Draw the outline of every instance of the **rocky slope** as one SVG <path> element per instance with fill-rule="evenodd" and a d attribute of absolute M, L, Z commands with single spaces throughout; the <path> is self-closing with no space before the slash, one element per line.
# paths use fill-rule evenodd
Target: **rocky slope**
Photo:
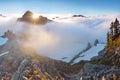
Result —
<path fill-rule="evenodd" d="M 37 53 L 31 45 L 28 40 L 21 39 L 17 36 L 11 31 L 8 30 L 8 31 L 4 33 L 3 38 L 8 38 L 8 40 L 5 44 L 0 46 L 0 54 L 1 52 L 0 61 L 0 79 L 4 78 L 8 78 L 14 80 L 23 80 L 24 77 L 26 77 L 27 72 L 25 71 L 30 71 L 29 76 L 36 76 L 34 72 L 34 70 L 40 74 L 38 75 L 44 76 L 50 80 L 57 80 L 56 77 L 64 78 L 69 80 L 69 76 L 68 78 L 65 74 L 75 73 L 79 72 L 81 66 L 83 65 L 80 65 L 85 63 L 84 62 L 80 62 L 80 64 L 74 65 L 71 65 L 65 62 L 60 61 L 51 59 L 50 58 L 38 55 Z M 23 34 L 22 34 L 23 36 L 25 35 Z M 77 71 L 76 69 L 77 67 Z M 29 67 L 29 70 L 28 69 Z"/>
<path fill-rule="evenodd" d="M 116 19 L 112 26 L 112 28 L 111 27 L 110 28 L 110 32 L 111 33 L 107 34 L 107 41 L 106 46 L 104 50 L 105 51 L 102 51 L 101 55 L 102 53 L 102 57 L 100 57 L 95 61 L 98 63 L 100 63 L 111 66 L 119 66 L 120 68 L 120 31 L 119 27 L 120 25 L 118 20 Z M 117 26 L 114 30 L 114 34 L 111 30 L 112 30 L 113 27 L 114 28 L 114 27 L 117 23 Z M 117 35 L 116 33 L 117 31 Z"/>

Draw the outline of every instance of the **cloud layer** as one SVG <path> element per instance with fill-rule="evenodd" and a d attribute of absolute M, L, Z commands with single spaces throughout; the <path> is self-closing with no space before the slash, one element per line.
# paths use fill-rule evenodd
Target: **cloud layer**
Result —
<path fill-rule="evenodd" d="M 54 19 L 55 22 L 52 22 L 47 24 L 43 26 L 35 25 L 30 25 L 18 22 L 17 22 L 15 18 L 7 18 L 9 17 L 4 18 L 0 17 L 0 35 L 2 35 L 8 29 L 12 30 L 13 31 L 18 34 L 22 33 L 20 32 L 25 32 L 29 33 L 30 37 L 30 42 L 33 46 L 38 52 L 41 55 L 48 56 L 55 59 L 60 59 L 63 57 L 69 57 L 69 59 L 68 60 L 74 56 L 74 55 L 78 53 L 83 49 L 85 48 L 87 43 L 89 42 L 93 43 L 95 39 L 97 39 L 101 42 L 104 42 L 105 44 L 106 38 L 106 32 L 107 32 L 111 21 L 115 19 L 117 16 L 120 21 L 120 15 L 114 15 L 114 16 L 109 15 L 107 16 L 101 16 L 83 17 L 62 17 Z"/>

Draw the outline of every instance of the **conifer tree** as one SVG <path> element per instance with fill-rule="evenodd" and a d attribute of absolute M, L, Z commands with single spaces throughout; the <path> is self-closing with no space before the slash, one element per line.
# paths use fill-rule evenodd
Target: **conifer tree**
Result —
<path fill-rule="evenodd" d="M 117 19 L 117 17 L 114 23 L 114 39 L 118 37 L 119 33 L 119 28 L 118 30 L 119 22 Z"/>
<path fill-rule="evenodd" d="M 110 33 L 109 34 L 111 39 L 113 39 L 114 33 L 113 35 L 113 30 L 114 24 L 115 23 L 111 22 L 110 29 Z"/>
<path fill-rule="evenodd" d="M 108 31 L 107 34 L 107 45 L 109 45 L 109 43 L 110 39 L 108 38 L 110 38 L 109 33 Z"/>

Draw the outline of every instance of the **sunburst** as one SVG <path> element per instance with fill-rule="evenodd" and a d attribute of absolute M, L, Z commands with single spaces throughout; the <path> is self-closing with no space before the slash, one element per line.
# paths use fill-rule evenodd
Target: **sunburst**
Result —
<path fill-rule="evenodd" d="M 33 14 L 33 19 L 38 19 L 39 17 L 39 15 L 37 14 Z"/>

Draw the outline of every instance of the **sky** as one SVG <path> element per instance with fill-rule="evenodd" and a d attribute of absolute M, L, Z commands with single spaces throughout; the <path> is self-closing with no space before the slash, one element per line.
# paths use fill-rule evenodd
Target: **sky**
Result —
<path fill-rule="evenodd" d="M 22 15 L 25 11 L 30 10 L 37 13 L 48 14 L 82 14 L 87 15 L 92 14 L 92 15 L 96 14 L 94 15 L 107 14 L 118 14 L 120 13 L 120 9 L 119 4 L 120 6 L 120 0 L 0 0 L 0 14 L 21 14 L 22 12 Z"/>

